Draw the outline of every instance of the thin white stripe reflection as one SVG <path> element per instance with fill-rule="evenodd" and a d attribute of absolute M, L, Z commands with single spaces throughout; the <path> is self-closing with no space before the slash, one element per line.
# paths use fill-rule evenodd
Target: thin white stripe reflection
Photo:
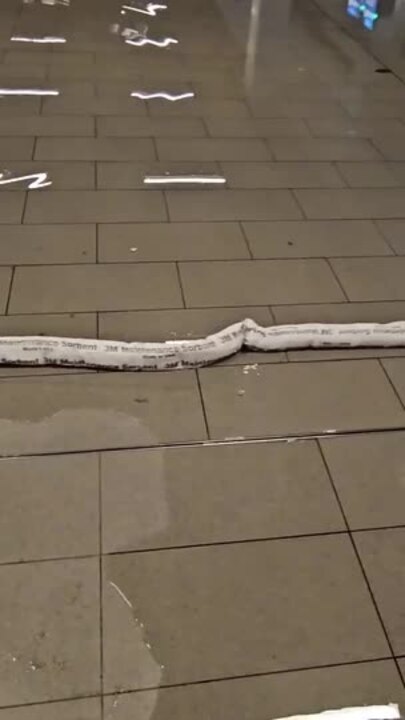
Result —
<path fill-rule="evenodd" d="M 145 185 L 168 185 L 166 184 L 175 185 L 222 185 L 226 184 L 226 178 L 219 176 L 185 175 L 180 175 L 176 176 L 170 175 L 155 176 L 151 175 L 145 177 L 143 181 Z"/>
<path fill-rule="evenodd" d="M 7 88 L 0 88 L 0 97 L 11 96 L 58 96 L 61 92 L 58 90 L 51 90 L 28 88 L 17 88 L 13 89 Z"/>
<path fill-rule="evenodd" d="M 67 42 L 66 38 L 53 36 L 33 37 L 16 35 L 11 37 L 10 40 L 14 42 L 34 43 L 39 44 L 63 44 Z"/>
<path fill-rule="evenodd" d="M 169 46 L 172 44 L 178 44 L 178 40 L 170 37 L 165 38 L 161 40 L 155 40 L 145 37 L 141 37 L 134 40 L 129 39 L 125 40 L 126 44 L 132 45 L 140 47 L 147 45 L 152 45 L 158 47 L 164 48 Z"/>

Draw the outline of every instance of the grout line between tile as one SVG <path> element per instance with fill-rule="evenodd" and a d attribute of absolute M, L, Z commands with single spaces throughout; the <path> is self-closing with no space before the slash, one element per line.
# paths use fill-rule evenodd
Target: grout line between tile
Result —
<path fill-rule="evenodd" d="M 104 718 L 104 649 L 103 636 L 103 531 L 102 498 L 102 468 L 101 455 L 99 452 L 97 457 L 98 463 L 98 500 L 99 522 L 99 551 L 98 555 L 99 559 L 99 621 L 100 643 L 99 651 L 100 655 L 100 677 L 101 699 L 101 720 Z"/>
<path fill-rule="evenodd" d="M 350 303 L 350 299 L 347 294 L 345 289 L 336 271 L 331 262 L 332 261 L 330 260 L 334 258 L 324 258 L 335 280 L 344 296 L 345 300 Z"/>
<path fill-rule="evenodd" d="M 383 363 L 381 358 L 376 358 L 389 384 L 394 393 L 398 400 L 403 410 L 404 408 L 405 410 L 405 404 L 400 395 L 397 389 L 390 376 L 385 367 L 384 363 Z"/>
<path fill-rule="evenodd" d="M 5 316 L 9 316 L 9 308 L 11 300 L 12 291 L 14 282 L 16 266 L 14 264 L 11 269 L 11 274 L 8 293 L 5 309 L 4 314 Z"/>
<path fill-rule="evenodd" d="M 238 221 L 238 223 L 239 227 L 244 239 L 250 259 L 254 260 L 252 249 L 251 249 L 247 234 L 244 227 L 244 223 L 242 221 Z"/>

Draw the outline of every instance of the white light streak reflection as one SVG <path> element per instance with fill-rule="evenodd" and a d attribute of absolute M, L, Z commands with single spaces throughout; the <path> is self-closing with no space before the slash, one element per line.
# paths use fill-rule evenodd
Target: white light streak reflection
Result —
<path fill-rule="evenodd" d="M 170 37 L 164 38 L 161 40 L 155 40 L 148 38 L 144 37 L 140 37 L 134 40 L 129 39 L 125 40 L 126 45 L 127 44 L 141 47 L 146 45 L 150 45 L 158 47 L 163 48 L 167 47 L 173 44 L 178 44 L 178 40 Z"/>
<path fill-rule="evenodd" d="M 22 182 L 26 180 L 32 181 L 28 185 L 28 189 L 38 189 L 46 187 L 52 185 L 52 181 L 48 181 L 48 173 L 35 173 L 23 176 L 11 177 L 8 176 L 4 173 L 0 173 L 0 186 L 15 183 Z"/>
<path fill-rule="evenodd" d="M 164 99 L 169 101 L 174 102 L 187 99 L 191 99 L 195 97 L 195 92 L 188 92 L 179 94 L 169 93 L 164 91 L 152 93 L 148 92 L 140 91 L 135 91 L 130 94 L 131 97 L 133 97 L 144 100 L 159 99 Z"/>
<path fill-rule="evenodd" d="M 50 90 L 30 88 L 17 88 L 13 89 L 7 88 L 0 88 L 0 97 L 11 96 L 56 96 L 60 95 L 60 90 Z"/>
<path fill-rule="evenodd" d="M 139 8 L 127 5 L 122 5 L 122 9 L 121 13 L 125 15 L 125 11 L 131 11 L 143 14 L 150 16 L 157 16 L 157 10 L 162 10 L 167 9 L 167 5 L 158 4 L 152 3 L 148 3 L 145 8 Z"/>
<path fill-rule="evenodd" d="M 39 44 L 63 44 L 67 42 L 66 38 L 53 36 L 36 37 L 22 36 L 17 35 L 11 37 L 10 40 L 14 42 L 34 43 Z"/>
<path fill-rule="evenodd" d="M 146 176 L 143 181 L 145 185 L 164 185 L 168 184 L 175 185 L 222 185 L 226 184 L 226 178 L 219 176 L 185 175 L 172 176 L 168 175 L 154 176 Z"/>

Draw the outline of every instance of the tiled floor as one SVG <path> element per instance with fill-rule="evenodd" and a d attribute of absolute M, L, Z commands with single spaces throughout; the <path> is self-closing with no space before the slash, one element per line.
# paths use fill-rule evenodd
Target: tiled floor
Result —
<path fill-rule="evenodd" d="M 137 374 L 0 366 L 0 720 L 266 720 L 345 706 L 398 702 L 405 713 L 405 348 L 244 353 L 204 370 Z M 317 8 L 324 0 L 170 0 L 152 16 L 143 0 L 85 0 L 1 0 L 0 21 L 0 180 L 47 172 L 51 187 L 27 191 L 27 179 L 0 186 L 0 335 L 32 334 L 146 341 L 201 337 L 248 316 L 265 325 L 301 322 L 386 322 L 405 319 L 405 85 L 392 73 L 376 73 L 379 63 Z M 146 174 L 225 176 L 225 189 L 147 189 Z M 128 46 L 122 33 L 129 26 L 151 39 L 176 38 L 170 48 Z M 137 99 L 130 92 L 195 93 L 191 99 Z M 3 89 L 55 90 L 59 96 L 11 97 Z M 54 36 L 67 42 L 34 44 L 33 39 Z M 400 11 L 380 28 L 404 21 Z"/>

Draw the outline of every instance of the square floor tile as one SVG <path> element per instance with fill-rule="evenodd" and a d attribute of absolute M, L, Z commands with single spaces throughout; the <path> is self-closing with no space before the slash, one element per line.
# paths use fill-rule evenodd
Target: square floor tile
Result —
<path fill-rule="evenodd" d="M 120 694 L 105 698 L 104 705 L 106 712 L 110 712 L 116 720 L 148 720 L 152 711 L 154 720 L 190 720 L 204 720 L 208 717 L 225 719 L 231 717 L 235 720 L 256 720 L 260 718 L 272 718 L 315 713 L 335 708 L 390 703 L 394 700 L 404 709 L 405 692 L 393 660 L 375 662 L 274 674 L 198 684 L 176 688 L 159 688 L 159 690 Z M 6 720 L 28 720 L 24 714 Z M 32 720 L 43 720 L 35 716 Z"/>
<path fill-rule="evenodd" d="M 11 137 L 0 138 L 0 154 L 2 161 L 19 160 L 28 160 L 32 159 L 34 147 L 34 137 L 27 138 Z"/>
<path fill-rule="evenodd" d="M 281 137 L 286 136 L 290 137 L 309 136 L 309 131 L 303 120 L 294 118 L 274 119 L 242 118 L 234 118 L 210 117 L 205 120 L 210 135 L 220 137 L 235 137 L 239 138 L 244 137 Z"/>
<path fill-rule="evenodd" d="M 4 566 L 0 567 L 0 619 L 3 660 L 0 671 L 0 706 L 24 704 L 96 693 L 100 690 L 100 664 L 99 575 L 98 560 L 65 560 Z"/>
<path fill-rule="evenodd" d="M 261 542 L 116 555 L 106 558 L 104 568 L 104 654 L 105 688 L 110 691 L 199 681 L 227 677 L 382 657 L 388 655 L 388 647 L 349 540 L 341 535 L 325 537 Z M 127 607 L 117 589 L 123 593 L 134 608 Z"/>
<path fill-rule="evenodd" d="M 253 223 L 243 223 L 244 228 L 253 257 L 262 258 L 277 257 L 281 258 L 298 257 L 329 257 L 371 255 L 387 255 L 392 254 L 391 249 L 371 221 L 308 221 Z"/>
<path fill-rule="evenodd" d="M 380 155 L 373 146 L 373 145 L 366 140 L 361 139 L 321 138 L 269 138 L 268 145 L 276 160 L 295 161 L 335 161 L 350 160 L 362 161 L 379 159 Z"/>
<path fill-rule="evenodd" d="M 146 103 L 139 100 L 135 102 L 133 98 L 127 97 L 106 96 L 102 97 L 75 97 L 63 95 L 57 97 L 45 98 L 43 102 L 43 115 L 61 115 L 72 114 L 96 116 L 98 115 L 127 114 L 131 116 L 143 116 L 147 114 Z"/>
<path fill-rule="evenodd" d="M 299 219 L 302 214 L 291 193 L 286 190 L 234 190 L 199 191 L 166 191 L 170 218 L 173 221 L 207 221 L 246 220 Z"/>
<path fill-rule="evenodd" d="M 67 116 L 49 117 L 38 115 L 30 115 L 18 117 L 6 116 L 0 117 L 0 136 L 69 136 L 94 136 L 94 131 L 95 123 L 93 117 Z"/>
<path fill-rule="evenodd" d="M 203 123 L 199 118 L 189 117 L 166 118 L 152 117 L 106 116 L 99 118 L 97 124 L 99 136 L 150 137 L 203 137 L 207 134 Z"/>
<path fill-rule="evenodd" d="M 25 193 L 18 191 L 6 191 L 2 190 L 0 193 L 0 224 L 9 223 L 21 223 L 22 217 L 25 199 Z"/>
<path fill-rule="evenodd" d="M 148 103 L 150 113 L 152 116 L 167 115 L 185 116 L 192 115 L 207 117 L 211 116 L 236 117 L 249 117 L 249 112 L 247 106 L 244 102 L 232 99 L 221 99 L 196 98 L 177 102 L 170 102 L 159 99 L 153 100 Z"/>
<path fill-rule="evenodd" d="M 138 451 L 107 453 L 102 456 L 102 479 L 104 551 L 109 552 L 147 548 L 181 546 L 326 532 L 346 529 L 316 444 L 304 442 L 294 446 L 286 444 L 261 444 Z"/>
<path fill-rule="evenodd" d="M 384 136 L 380 135 L 372 139 L 376 147 L 385 158 L 392 161 L 405 160 L 405 135 L 400 136 L 395 134 L 388 134 Z"/>
<path fill-rule="evenodd" d="M 35 159 L 40 160 L 127 160 L 151 160 L 155 159 L 154 145 L 150 139 L 116 138 L 76 138 L 63 137 L 59 138 L 38 138 L 36 146 Z"/>
<path fill-rule="evenodd" d="M 99 699 L 91 698 L 92 699 L 76 700 L 45 704 L 24 706 L 16 708 L 0 709 L 0 720 L 55 720 L 55 714 L 59 720 L 101 720 L 101 704 Z"/>
<path fill-rule="evenodd" d="M 99 540 L 98 493 L 98 463 L 96 455 L 63 456 L 5 459 L 0 459 L 0 492 L 3 518 L 1 531 L 0 558 L 1 563 L 95 554 L 98 552 Z"/>
<path fill-rule="evenodd" d="M 4 267 L 0 267 L 0 312 L 5 312 L 6 310 L 9 294 L 10 286 L 12 275 L 11 268 Z"/>
<path fill-rule="evenodd" d="M 366 302 L 360 303 L 356 302 L 318 305 L 297 305 L 273 306 L 272 311 L 278 324 L 288 324 L 322 322 L 327 323 L 342 323 L 373 322 L 386 323 L 405 319 L 405 302 Z"/>
<path fill-rule="evenodd" d="M 352 529 L 405 525 L 405 494 L 404 477 L 405 455 L 405 433 L 389 433 L 337 438 L 332 438 L 321 442 L 323 452 L 350 526 Z"/>
<path fill-rule="evenodd" d="M 311 118 L 329 117 L 346 118 L 347 114 L 340 103 L 326 100 L 319 101 L 301 100 L 284 100 L 262 99 L 258 98 L 250 103 L 251 110 L 254 117 L 263 118 L 302 118 L 306 119 Z"/>
<path fill-rule="evenodd" d="M 250 307 L 235 307 L 149 311 L 123 312 L 108 312 L 100 313 L 99 320 L 100 337 L 110 339 L 120 339 L 130 341 L 138 340 L 148 342 L 187 339 L 199 339 L 223 329 L 229 325 L 240 321 L 248 317 L 265 326 L 274 324 L 268 307 Z"/>
<path fill-rule="evenodd" d="M 158 156 L 160 160 L 164 161 L 185 160 L 191 161 L 218 160 L 267 160 L 269 156 L 266 144 L 261 139 L 218 139 L 206 138 L 204 139 L 157 139 L 156 143 Z"/>
<path fill-rule="evenodd" d="M 380 162 L 368 163 L 348 162 L 338 163 L 339 171 L 349 186 L 354 188 L 385 187 L 400 187 L 404 184 L 400 177 L 401 173 L 395 171 L 395 163 Z"/>
<path fill-rule="evenodd" d="M 244 261 L 185 263 L 179 267 L 187 306 L 192 307 L 260 305 L 278 303 L 344 301 L 344 296 L 325 260 L 258 260 L 256 261 Z"/>
<path fill-rule="evenodd" d="M 193 260 L 200 260 L 236 258 L 250 258 L 247 245 L 239 225 L 235 223 L 207 223 L 154 223 L 126 225 L 121 223 L 113 225 L 100 225 L 98 239 L 99 258 L 100 262 L 129 262 Z"/>
<path fill-rule="evenodd" d="M 405 255 L 405 220 L 381 220 L 377 222 L 377 226 L 397 255 Z"/>
<path fill-rule="evenodd" d="M 77 191 L 71 190 L 39 193 L 28 196 L 25 218 L 26 223 L 72 223 L 162 221 L 167 220 L 167 213 L 162 193 L 155 191 L 116 191 L 112 190 L 86 191 Z M 7 222 L 15 222 L 11 218 Z"/>
<path fill-rule="evenodd" d="M 97 319 L 95 313 L 69 313 L 71 314 L 38 315 L 32 314 L 24 315 L 0 316 L 0 335 L 44 335 L 68 337 L 97 337 Z"/>
<path fill-rule="evenodd" d="M 370 300 L 374 301 L 395 300 L 405 300 L 405 257 L 393 257 L 391 258 L 364 258 L 336 259 L 331 261 L 333 267 L 350 300 L 355 301 L 361 301 Z"/>
<path fill-rule="evenodd" d="M 57 225 L 43 225 L 34 227 L 23 225 L 0 226 L 0 264 L 17 265 L 22 264 L 32 265 L 36 264 L 71 263 L 87 263 L 94 262 L 96 258 L 96 226 L 89 225 L 69 225 L 65 226 Z"/>
<path fill-rule="evenodd" d="M 10 313 L 36 312 L 40 313 L 137 309 L 170 307 L 168 308 L 182 307 L 182 299 L 176 269 L 172 264 L 149 264 L 130 265 L 118 264 L 83 265 L 28 267 L 21 267 L 16 269 L 10 306 Z"/>
<path fill-rule="evenodd" d="M 403 360 L 399 358 L 395 359 L 383 361 L 383 366 L 387 373 L 396 391 L 399 395 L 403 404 L 405 405 L 405 364 Z"/>
<path fill-rule="evenodd" d="M 405 190 L 401 188 L 371 188 L 369 189 L 321 189 L 317 190 L 307 189 L 299 189 L 294 192 L 308 219 L 333 219 L 400 218 L 404 215 L 405 197 Z"/>
<path fill-rule="evenodd" d="M 379 135 L 396 133 L 400 135 L 405 133 L 405 127 L 400 120 L 388 118 L 374 119 L 372 118 L 368 120 L 361 118 L 357 119 L 351 118 L 346 119 L 338 118 L 324 118 L 316 119 L 312 118 L 307 121 L 312 134 L 316 137 L 367 137 L 372 138 Z"/>
<path fill-rule="evenodd" d="M 327 187 L 343 187 L 343 182 L 333 165 L 326 163 L 319 163 L 247 162 L 242 163 L 236 162 L 220 163 L 230 188 L 300 188 Z"/>
<path fill-rule="evenodd" d="M 405 568 L 404 564 L 405 544 L 405 528 L 400 528 L 365 532 L 355 534 L 354 539 L 375 599 L 392 644 L 395 654 L 400 655 L 405 654 L 405 619 L 403 609 L 403 600 L 405 593 Z"/>
<path fill-rule="evenodd" d="M 0 455 L 18 455 L 22 453 L 57 452 L 76 450 L 88 450 L 158 445 L 164 443 L 202 440 L 207 438 L 196 375 L 193 371 L 145 373 L 90 373 L 31 378 L 14 378 L 1 380 L 0 407 Z"/>
<path fill-rule="evenodd" d="M 359 361 L 299 363 L 281 365 L 262 365 L 257 368 L 212 368 L 199 371 L 205 407 L 211 436 L 217 438 L 249 437 L 344 430 L 364 429 L 376 427 L 402 427 L 405 414 L 387 379 L 377 362 L 370 360 Z M 371 386 L 374 393 L 368 392 Z"/>

